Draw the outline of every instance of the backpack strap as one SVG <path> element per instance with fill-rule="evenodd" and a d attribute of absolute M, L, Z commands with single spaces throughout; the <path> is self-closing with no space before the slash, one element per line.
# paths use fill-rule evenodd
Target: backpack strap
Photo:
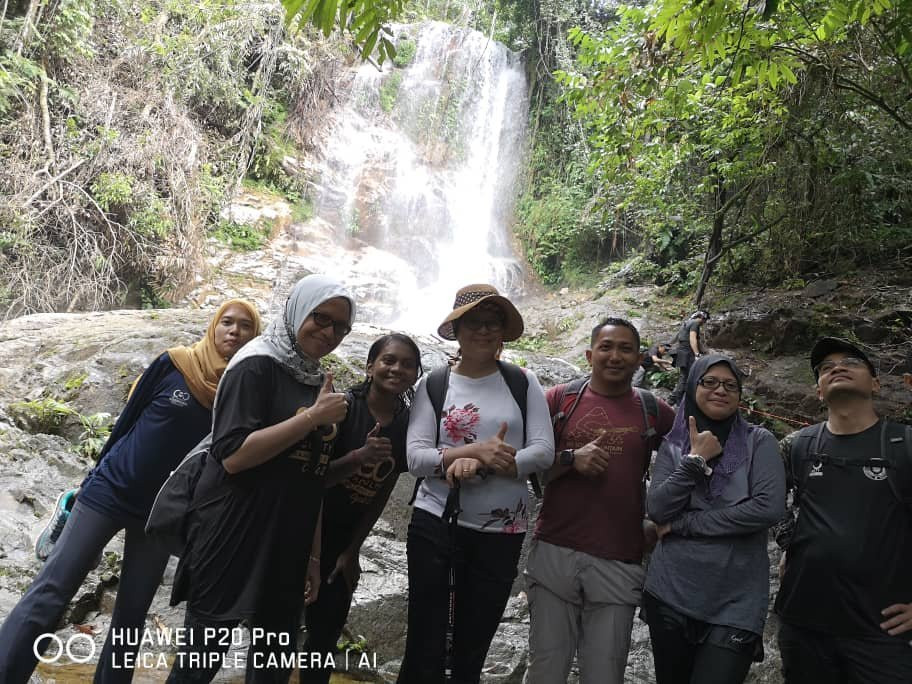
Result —
<path fill-rule="evenodd" d="M 881 432 L 881 454 L 888 462 L 887 478 L 894 496 L 912 513 L 912 426 L 884 420 Z"/>
<path fill-rule="evenodd" d="M 657 399 L 653 393 L 647 390 L 635 386 L 634 390 L 639 398 L 644 424 L 644 431 L 640 434 L 647 452 L 646 456 L 643 475 L 644 481 L 648 478 L 651 459 L 651 451 L 650 444 L 656 437 L 658 433 L 655 427 L 658 418 L 659 412 Z M 649 415 L 653 417 L 652 423 L 649 419 Z"/>
<path fill-rule="evenodd" d="M 528 378 L 522 368 L 513 364 L 504 362 L 497 360 L 498 368 L 508 387 L 514 400 L 520 409 L 523 426 L 523 446 L 525 446 L 527 436 L 526 432 L 527 412 L 527 397 L 529 382 Z"/>
<path fill-rule="evenodd" d="M 657 421 L 659 413 L 657 400 L 654 393 L 636 386 L 635 390 L 639 398 L 643 416 L 644 430 L 640 437 L 647 443 L 657 436 L 657 432 L 654 423 Z M 653 422 L 650 422 L 649 416 L 653 416 Z"/>
<path fill-rule="evenodd" d="M 429 375 L 425 385 L 425 388 L 434 410 L 436 429 L 436 436 L 435 443 L 439 443 L 440 435 L 440 425 L 446 393 L 448 388 L 451 369 L 450 364 L 444 367 L 435 369 Z"/>
<path fill-rule="evenodd" d="M 552 424 L 555 435 L 555 446 L 559 441 L 560 437 L 566 424 L 576 408 L 584 393 L 585 389 L 589 385 L 590 377 L 586 376 L 561 385 L 559 386 L 560 392 L 557 402 L 558 410 L 552 417 Z M 575 397 L 569 407 L 564 411 L 566 397 Z"/>
<path fill-rule="evenodd" d="M 498 368 L 512 395 L 514 400 L 520 409 L 523 427 L 523 447 L 527 440 L 527 400 L 529 381 L 525 371 L 519 366 L 497 360 Z M 530 473 L 528 479 L 536 498 L 542 498 L 543 494 L 541 484 L 537 473 Z"/>

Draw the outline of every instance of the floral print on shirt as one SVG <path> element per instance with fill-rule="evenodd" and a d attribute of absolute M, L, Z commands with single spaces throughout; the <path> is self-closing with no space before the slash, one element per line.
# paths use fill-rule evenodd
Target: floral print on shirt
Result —
<path fill-rule="evenodd" d="M 454 404 L 444 412 L 443 427 L 452 442 L 457 443 L 461 441 L 466 444 L 475 443 L 477 436 L 475 430 L 480 420 L 479 408 L 475 404 L 470 403 L 461 408 L 457 408 Z"/>
<path fill-rule="evenodd" d="M 517 504 L 515 510 L 512 511 L 506 508 L 497 508 L 492 510 L 488 513 L 487 520 L 482 526 L 482 529 L 498 524 L 502 525 L 502 532 L 507 533 L 522 533 L 526 531 L 528 527 L 528 511 L 526 506 L 521 498 Z"/>

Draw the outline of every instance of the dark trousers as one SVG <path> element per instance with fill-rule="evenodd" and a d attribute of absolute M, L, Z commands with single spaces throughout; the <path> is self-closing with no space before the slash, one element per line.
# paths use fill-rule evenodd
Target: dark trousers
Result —
<path fill-rule="evenodd" d="M 909 634 L 894 637 L 885 633 L 881 636 L 848 638 L 830 635 L 781 622 L 778 637 L 785 684 L 909 684 L 912 680 L 912 647 L 909 643 Z"/>
<path fill-rule="evenodd" d="M 677 405 L 686 392 L 687 382 L 689 376 L 690 364 L 679 368 L 680 371 L 677 383 L 673 391 L 669 396 L 668 403 L 673 406 Z"/>
<path fill-rule="evenodd" d="M 194 615 L 189 608 L 185 615 L 185 638 L 176 657 L 166 684 L 209 684 L 222 667 L 222 658 L 228 651 L 236 636 L 240 620 L 220 621 L 207 619 Z M 250 641 L 246 657 L 245 684 L 286 684 L 294 667 L 281 667 L 283 654 L 297 654 L 297 631 L 299 611 L 295 610 L 288 615 L 257 621 L 250 627 Z"/>
<path fill-rule="evenodd" d="M 125 637 L 129 630 L 143 630 L 146 614 L 160 582 L 169 557 L 168 551 L 144 534 L 143 524 L 132 521 L 114 519 L 95 511 L 77 500 L 59 539 L 41 570 L 29 588 L 7 617 L 0 631 L 0 683 L 15 684 L 27 682 L 37 663 L 33 648 L 34 641 L 43 633 L 54 632 L 70 601 L 90 571 L 94 568 L 99 555 L 113 536 L 122 529 L 126 529 L 124 552 L 118 590 L 110 627 L 94 676 L 95 684 L 131 682 L 134 668 L 124 666 L 134 658 L 138 648 L 124 643 L 136 643 L 137 639 L 117 638 L 118 644 L 112 644 L 112 634 Z M 52 642 L 46 638 L 39 647 L 43 652 Z"/>
<path fill-rule="evenodd" d="M 436 684 L 444 682 L 449 596 L 449 568 L 451 562 L 456 562 L 454 652 L 453 682 L 473 684 L 479 682 L 486 655 L 500 622 L 515 578 L 524 535 L 481 532 L 461 527 L 457 529 L 455 559 L 452 552 L 448 526 L 439 518 L 416 507 L 409 526 L 407 544 L 409 586 L 408 625 L 405 653 L 397 680 L 399 684 Z"/>
<path fill-rule="evenodd" d="M 331 654 L 335 659 L 336 653 L 336 646 L 344 628 L 350 609 L 353 594 L 341 572 L 330 585 L 328 578 L 334 569 L 341 550 L 332 549 L 332 540 L 325 536 L 321 564 L 321 583 L 317 600 L 305 609 L 307 636 L 303 651 L 309 654 L 319 653 L 319 663 L 326 665 Z M 328 667 L 313 667 L 300 671 L 300 680 L 302 684 L 325 684 L 329 682 L 332 670 Z"/>
<path fill-rule="evenodd" d="M 657 684 L 739 684 L 744 681 L 760 644 L 760 636 L 751 632 L 734 628 L 709 624 L 683 615 L 649 593 L 644 592 L 643 606 L 650 633 Z"/>

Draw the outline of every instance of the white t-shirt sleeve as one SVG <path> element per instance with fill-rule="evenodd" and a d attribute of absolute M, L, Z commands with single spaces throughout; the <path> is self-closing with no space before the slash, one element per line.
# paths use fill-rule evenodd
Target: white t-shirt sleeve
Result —
<path fill-rule="evenodd" d="M 440 455 L 436 441 L 437 430 L 435 424 L 435 417 L 434 410 L 426 389 L 427 375 L 420 382 L 416 390 L 414 399 L 411 404 L 409 424 L 407 434 L 407 457 L 409 472 L 416 477 L 426 477 L 439 476 Z"/>

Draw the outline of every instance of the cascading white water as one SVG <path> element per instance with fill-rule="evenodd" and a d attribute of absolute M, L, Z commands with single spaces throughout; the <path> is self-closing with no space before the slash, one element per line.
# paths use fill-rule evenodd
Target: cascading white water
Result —
<path fill-rule="evenodd" d="M 507 293 L 520 295 L 523 285 L 522 266 L 514 254 L 507 231 L 516 198 L 515 186 L 524 150 L 528 104 L 527 82 L 519 56 L 479 32 L 430 21 L 420 25 L 394 27 L 402 55 L 415 48 L 414 59 L 405 67 L 362 65 L 355 71 L 347 100 L 333 112 L 334 119 L 320 155 L 316 216 L 334 227 L 338 238 L 372 245 L 367 255 L 340 270 L 371 272 L 355 289 L 371 322 L 427 332 L 451 304 L 456 290 L 464 284 L 487 281 Z"/>

